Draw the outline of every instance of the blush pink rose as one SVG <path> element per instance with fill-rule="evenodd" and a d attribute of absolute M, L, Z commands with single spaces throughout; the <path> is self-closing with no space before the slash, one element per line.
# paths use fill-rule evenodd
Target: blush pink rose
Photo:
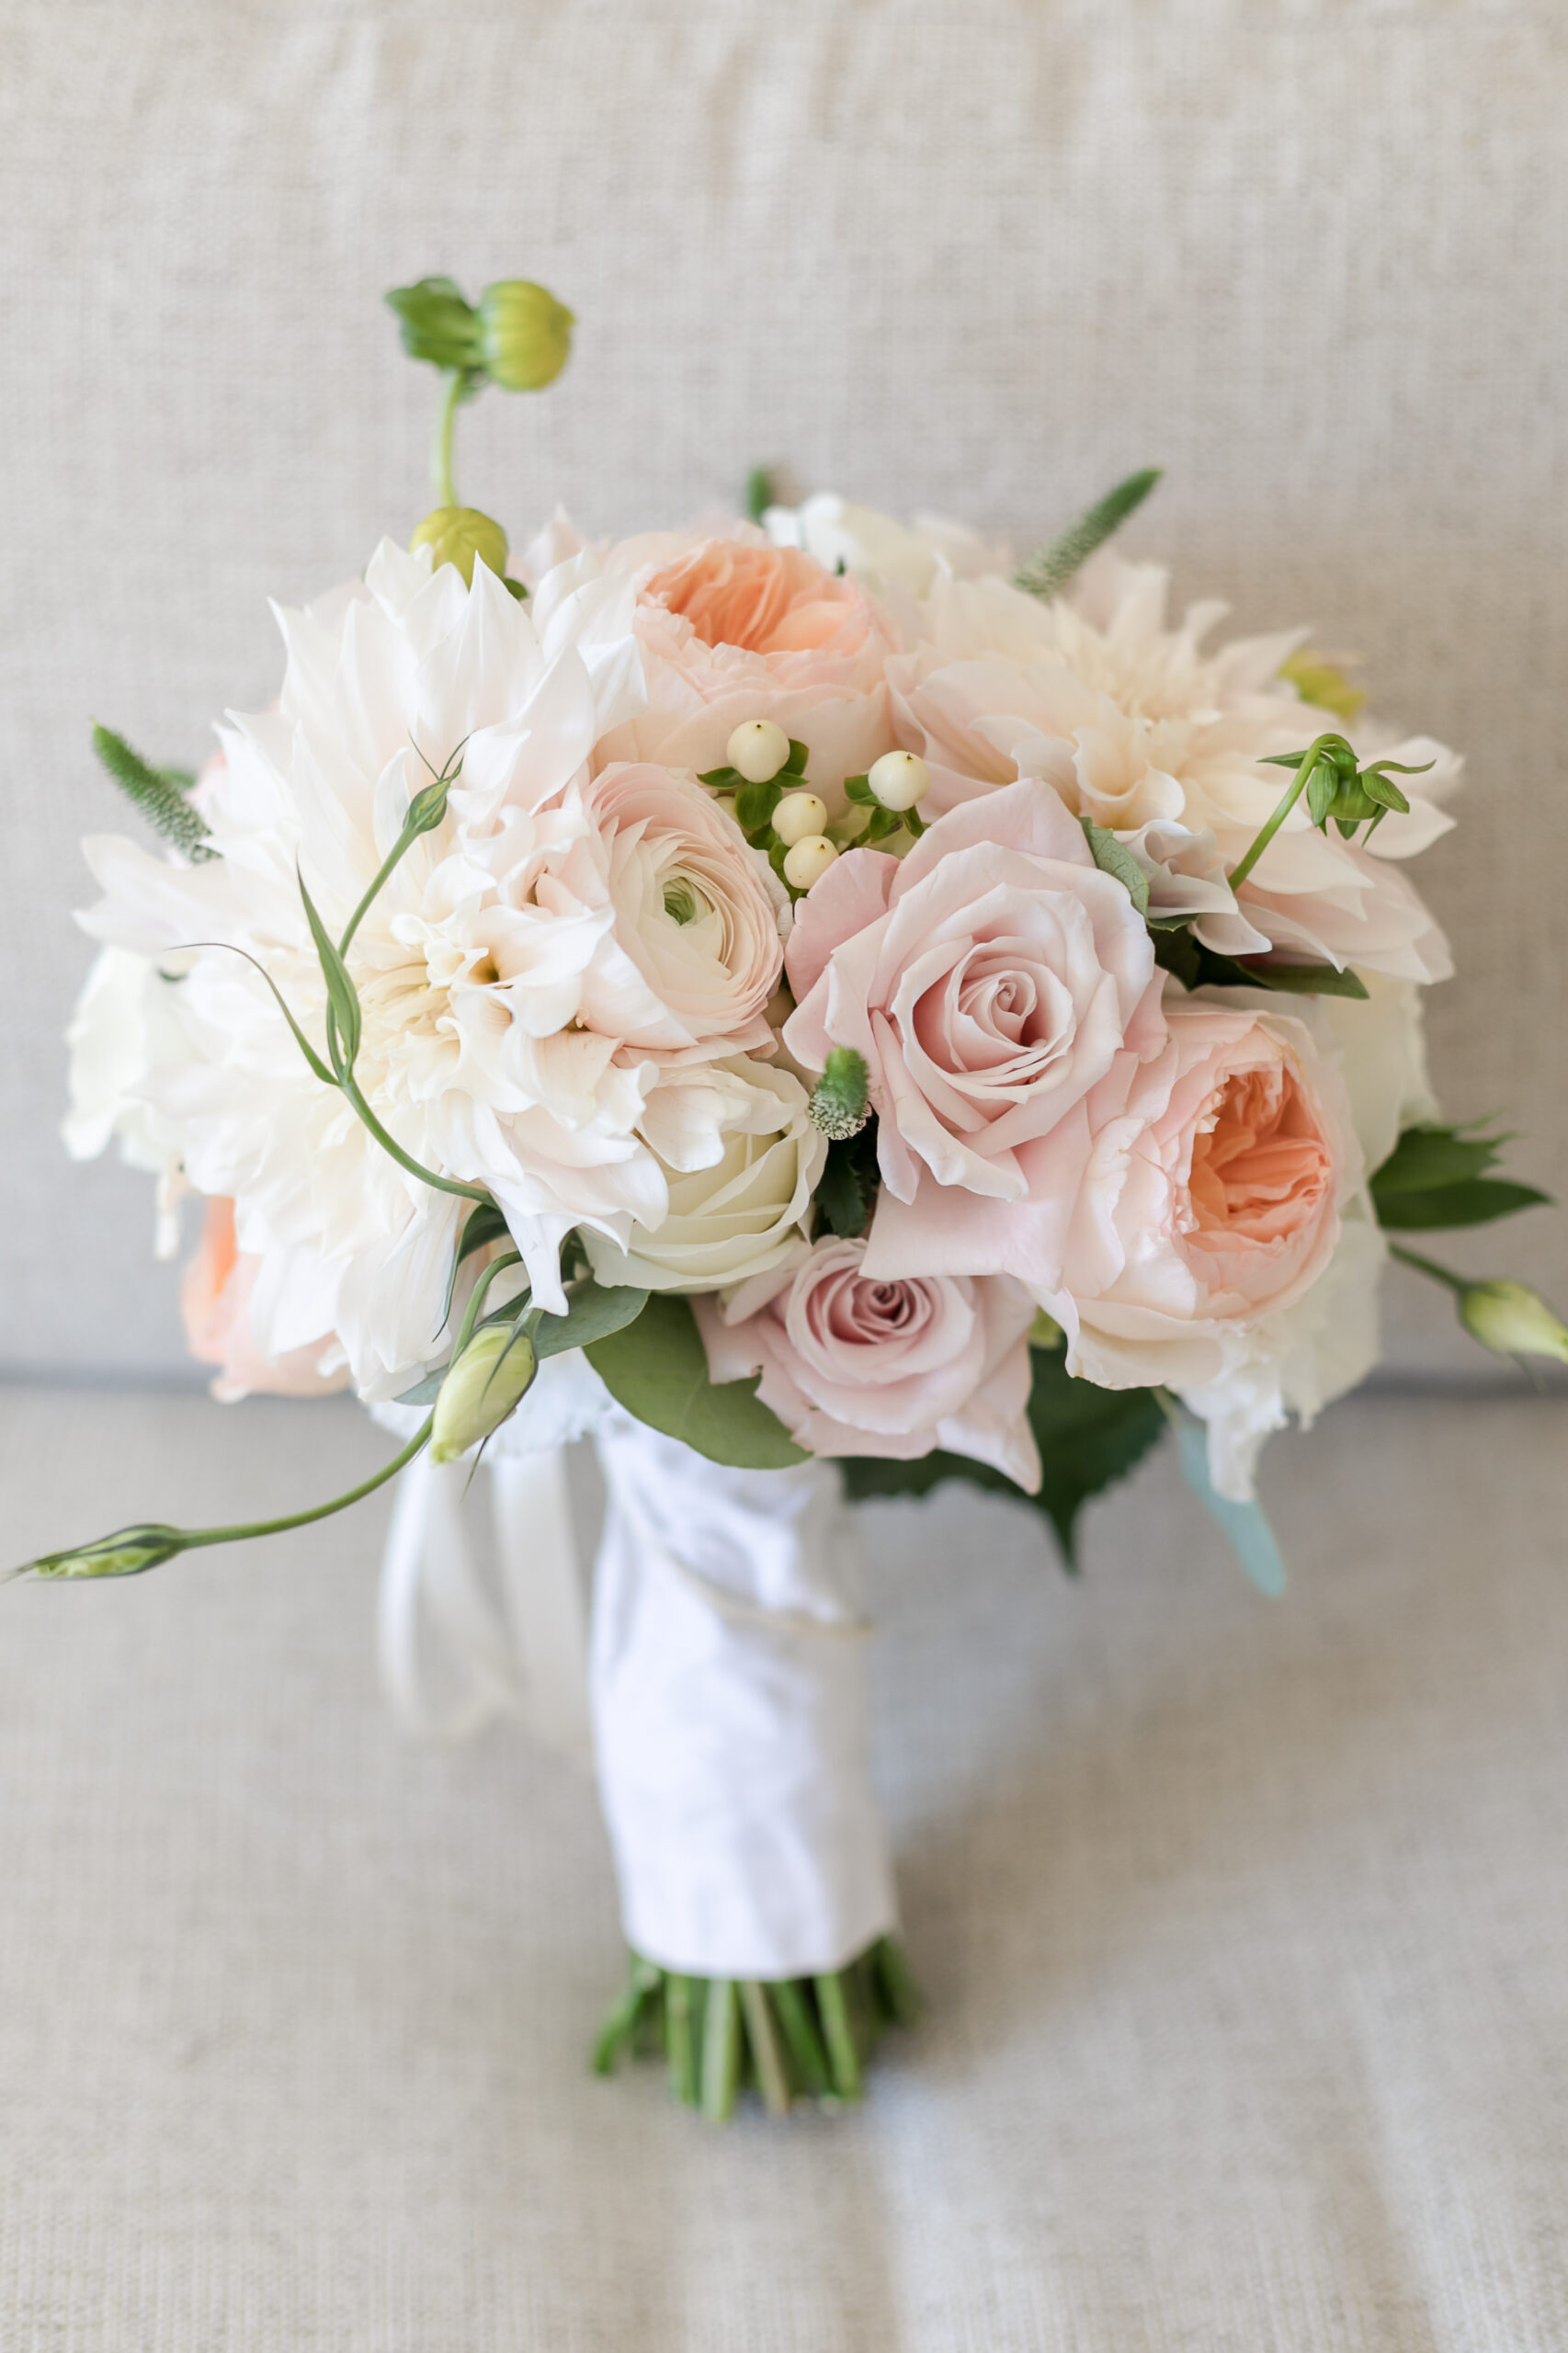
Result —
<path fill-rule="evenodd" d="M 1341 1211 L 1362 1180 L 1363 1164 L 1341 1077 L 1302 1017 L 1242 1006 L 1188 999 L 1169 1008 L 1165 1051 L 1134 1075 L 1124 1113 L 1102 1128 L 1079 1210 L 1095 1245 L 1068 1266 L 1062 1288 L 1046 1302 L 1068 1333 L 1071 1369 L 1108 1388 L 1164 1384 L 1183 1392 L 1208 1391 L 1289 1346 L 1284 1317 L 1327 1269 L 1341 1234 Z"/>
<path fill-rule="evenodd" d="M 930 827 L 903 860 L 862 849 L 842 857 L 798 907 L 785 964 L 799 1003 L 783 1033 L 789 1051 L 808 1069 L 821 1069 L 832 1046 L 855 1048 L 867 1062 L 883 1191 L 867 1264 L 871 1274 L 1011 1272 L 1045 1290 L 1062 1262 L 1067 1221 L 1098 1121 L 1119 1108 L 1134 1069 L 1162 1047 L 1161 983 L 1147 930 L 1124 885 L 1095 867 L 1082 830 L 1050 787 L 1026 780 L 955 809 Z"/>
<path fill-rule="evenodd" d="M 220 1402 L 237 1402 L 252 1392 L 317 1398 L 339 1392 L 350 1384 L 347 1363 L 324 1372 L 323 1360 L 342 1353 L 333 1335 L 272 1358 L 264 1354 L 251 1326 L 250 1307 L 261 1260 L 237 1249 L 233 1199 L 218 1197 L 208 1199 L 202 1236 L 182 1279 L 180 1306 L 188 1345 L 197 1361 L 220 1368 L 210 1391 Z"/>
<path fill-rule="evenodd" d="M 606 737 L 601 756 L 649 760 L 704 771 L 723 764 L 729 736 L 742 722 L 768 718 L 808 746 L 810 780 L 836 813 L 846 807 L 838 790 L 845 776 L 862 773 L 894 743 L 883 669 L 895 638 L 889 618 L 857 580 L 835 575 L 800 550 L 772 547 L 762 539 L 662 535 L 625 543 L 610 553 L 610 565 L 649 567 L 639 591 L 635 624 L 649 696 L 646 710 Z"/>
<path fill-rule="evenodd" d="M 715 1383 L 761 1374 L 757 1392 L 801 1446 L 820 1456 L 876 1455 L 909 1461 L 940 1447 L 987 1462 L 1033 1493 L 1041 1472 L 1027 1411 L 1032 1376 L 1027 1339 L 1035 1309 L 1022 1287 L 1005 1279 L 931 1278 L 873 1279 L 864 1272 L 865 1243 L 859 1239 L 824 1239 L 798 1264 L 759 1277 L 719 1300 L 699 1296 L 692 1301 Z"/>

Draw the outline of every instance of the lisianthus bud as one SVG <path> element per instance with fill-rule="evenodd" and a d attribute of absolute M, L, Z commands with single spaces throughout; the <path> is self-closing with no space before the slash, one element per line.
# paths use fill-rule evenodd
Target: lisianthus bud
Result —
<path fill-rule="evenodd" d="M 1504 1279 L 1467 1286 L 1458 1296 L 1458 1313 L 1466 1329 L 1485 1347 L 1501 1354 L 1543 1356 L 1568 1362 L 1568 1328 L 1536 1292 L 1517 1280 Z"/>
<path fill-rule="evenodd" d="M 442 1463 L 457 1460 L 492 1434 L 508 1417 L 532 1383 L 537 1368 L 535 1350 L 528 1336 L 496 1324 L 476 1333 L 447 1372 L 436 1401 L 430 1454 L 433 1461 Z"/>
<path fill-rule="evenodd" d="M 782 728 L 768 719 L 742 723 L 732 733 L 726 746 L 726 760 L 747 782 L 760 784 L 771 781 L 784 767 L 790 756 L 790 740 Z"/>
<path fill-rule="evenodd" d="M 783 861 L 784 877 L 792 888 L 802 892 L 808 892 L 835 861 L 838 854 L 835 846 L 821 833 L 802 836 L 788 849 Z"/>
<path fill-rule="evenodd" d="M 901 813 L 916 806 L 927 795 L 932 782 L 929 768 L 922 757 L 909 751 L 893 751 L 883 755 L 870 767 L 866 782 L 875 800 L 886 810 Z"/>
<path fill-rule="evenodd" d="M 560 374 L 569 358 L 574 314 L 542 287 L 531 281 L 505 279 L 486 288 L 478 305 L 480 352 L 491 380 L 509 390 L 537 390 L 548 385 Z"/>
<path fill-rule="evenodd" d="M 776 807 L 772 820 L 773 830 L 780 841 L 790 847 L 808 836 L 822 834 L 826 824 L 828 813 L 824 802 L 813 792 L 803 790 L 786 794 Z"/>
<path fill-rule="evenodd" d="M 149 1524 L 123 1529 L 75 1550 L 45 1555 L 28 1564 L 35 1574 L 53 1578 L 105 1577 L 140 1574 L 164 1563 L 184 1549 L 181 1531 L 165 1524 Z"/>
<path fill-rule="evenodd" d="M 411 541 L 411 547 L 431 546 L 435 566 L 451 563 L 459 571 L 466 585 L 472 585 L 474 558 L 478 556 L 497 578 L 505 578 L 508 553 L 506 535 L 500 525 L 479 510 L 458 506 L 441 506 L 431 511 L 415 529 Z"/>
<path fill-rule="evenodd" d="M 812 1093 L 808 1108 L 814 1126 L 831 1141 L 843 1141 L 854 1136 L 865 1127 L 869 1117 L 867 1065 L 862 1056 L 853 1048 L 833 1047 L 828 1053 L 823 1074 Z"/>

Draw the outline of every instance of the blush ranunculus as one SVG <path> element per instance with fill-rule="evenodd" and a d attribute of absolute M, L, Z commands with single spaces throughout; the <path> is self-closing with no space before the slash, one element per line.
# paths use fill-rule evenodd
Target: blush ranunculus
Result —
<path fill-rule="evenodd" d="M 1282 1369 L 1301 1337 L 1292 1315 L 1328 1270 L 1341 1241 L 1342 1217 L 1362 1180 L 1363 1164 L 1343 1082 L 1305 1017 L 1266 1010 L 1226 991 L 1226 1003 L 1186 998 L 1168 1007 L 1165 1050 L 1133 1076 L 1124 1111 L 1101 1128 L 1078 1204 L 1081 1230 L 1094 1233 L 1094 1251 L 1068 1263 L 1062 1286 L 1044 1302 L 1068 1333 L 1070 1369 L 1108 1388 L 1164 1385 L 1178 1392 L 1221 1433 L 1210 1451 L 1222 1492 L 1247 1494 L 1256 1438 L 1283 1420 Z"/>
<path fill-rule="evenodd" d="M 350 1373 L 340 1345 L 333 1335 L 273 1358 L 267 1356 L 251 1324 L 250 1308 L 262 1260 L 237 1249 L 233 1199 L 210 1197 L 199 1245 L 182 1278 L 180 1306 L 188 1345 L 197 1361 L 220 1368 L 210 1392 L 219 1402 L 237 1402 L 252 1392 L 312 1398 L 335 1393 L 349 1386 Z"/>
<path fill-rule="evenodd" d="M 1116 1108 L 1139 1061 L 1159 1051 L 1165 1031 L 1149 933 L 1123 884 L 1096 868 L 1080 828 L 1048 786 L 1024 781 L 954 810 L 930 827 L 904 858 L 851 850 L 799 906 L 785 963 L 800 1002 L 784 1032 L 788 1050 L 807 1067 L 821 1070 L 833 1045 L 855 1048 L 867 1062 L 884 1190 L 869 1248 L 874 1274 L 1012 1272 L 1046 1290 L 1062 1259 L 1065 1227 L 1097 1119 Z"/>
<path fill-rule="evenodd" d="M 883 669 L 896 635 L 887 615 L 857 580 L 834 574 L 800 550 L 777 548 L 744 531 L 732 538 L 663 534 L 624 543 L 605 559 L 612 570 L 634 569 L 640 575 L 635 627 L 648 695 L 647 707 L 601 743 L 598 758 L 651 760 L 702 772 L 723 764 L 729 736 L 742 722 L 768 718 L 808 746 L 810 780 L 836 815 L 846 807 L 840 790 L 844 777 L 863 772 L 894 743 Z"/>
<path fill-rule="evenodd" d="M 723 1298 L 692 1301 L 715 1383 L 761 1374 L 757 1392 L 801 1446 L 821 1456 L 875 1455 L 909 1461 L 940 1447 L 987 1462 L 1032 1493 L 1039 1486 L 1040 1464 L 1026 1411 L 1032 1378 L 1027 1336 L 1035 1310 L 1023 1287 L 1005 1278 L 871 1278 L 864 1272 L 865 1242 L 858 1239 L 821 1239 L 802 1262 L 742 1285 Z"/>
<path fill-rule="evenodd" d="M 613 910 L 613 925 L 584 975 L 577 1018 L 582 1025 L 638 1049 L 678 1051 L 720 1045 L 733 1051 L 772 1050 L 772 1033 L 765 1015 L 782 972 L 782 933 L 789 924 L 790 899 L 762 854 L 750 847 L 730 813 L 693 779 L 648 763 L 608 768 L 582 790 L 581 806 L 596 835 L 593 847 L 574 845 L 558 869 L 535 884 L 538 904 L 580 895 L 589 904 L 602 890 Z"/>

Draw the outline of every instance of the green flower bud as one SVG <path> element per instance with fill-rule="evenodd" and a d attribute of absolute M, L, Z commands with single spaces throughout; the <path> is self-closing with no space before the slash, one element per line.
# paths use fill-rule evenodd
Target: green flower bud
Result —
<path fill-rule="evenodd" d="M 500 525 L 479 510 L 458 506 L 441 506 L 431 511 L 414 532 L 411 547 L 431 546 L 435 567 L 449 563 L 458 569 L 467 585 L 472 584 L 474 559 L 477 555 L 497 578 L 505 578 L 508 553 L 506 535 Z"/>
<path fill-rule="evenodd" d="M 164 1524 L 148 1524 L 120 1529 L 75 1550 L 45 1555 L 28 1564 L 33 1574 L 51 1578 L 77 1578 L 129 1575 L 142 1573 L 175 1556 L 185 1548 L 182 1531 Z"/>
<path fill-rule="evenodd" d="M 835 1046 L 829 1051 L 823 1074 L 810 1098 L 810 1116 L 819 1131 L 831 1141 L 845 1141 L 858 1133 L 868 1122 L 868 1068 L 862 1056 L 854 1049 Z"/>
<path fill-rule="evenodd" d="M 1500 1354 L 1542 1356 L 1568 1362 L 1568 1328 L 1536 1292 L 1517 1280 L 1504 1279 L 1468 1286 L 1458 1295 L 1458 1313 L 1466 1329 L 1485 1347 Z"/>
<path fill-rule="evenodd" d="M 569 356 L 574 314 L 536 282 L 507 279 L 486 287 L 479 305 L 479 350 L 483 365 L 493 381 L 513 391 L 542 389 L 559 376 Z"/>
<path fill-rule="evenodd" d="M 532 1382 L 537 1368 L 535 1349 L 528 1336 L 495 1324 L 478 1331 L 449 1369 L 437 1398 L 430 1455 L 437 1463 L 454 1461 L 490 1436 L 510 1415 Z"/>

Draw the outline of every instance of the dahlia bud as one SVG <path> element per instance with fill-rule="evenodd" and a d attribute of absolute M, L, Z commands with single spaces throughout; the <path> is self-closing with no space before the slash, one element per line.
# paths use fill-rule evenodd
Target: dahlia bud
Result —
<path fill-rule="evenodd" d="M 810 891 L 836 859 L 838 853 L 834 843 L 820 833 L 803 835 L 788 849 L 783 860 L 784 879 L 795 891 L 804 893 Z"/>
<path fill-rule="evenodd" d="M 503 280 L 485 288 L 478 306 L 480 355 L 490 380 L 510 391 L 537 390 L 549 385 L 561 372 L 569 358 L 574 314 L 541 286 L 525 280 Z"/>
<path fill-rule="evenodd" d="M 45 1555 L 27 1564 L 34 1574 L 52 1579 L 118 1576 L 140 1574 L 162 1563 L 185 1549 L 181 1531 L 165 1524 L 146 1524 L 123 1529 L 74 1550 Z"/>
<path fill-rule="evenodd" d="M 537 1369 L 536 1352 L 528 1336 L 501 1324 L 491 1324 L 475 1334 L 447 1371 L 436 1401 L 430 1457 L 437 1463 L 454 1461 L 490 1436 L 509 1416 L 531 1384 Z"/>
<path fill-rule="evenodd" d="M 431 546 L 435 568 L 449 563 L 459 571 L 466 585 L 472 585 L 474 557 L 478 556 L 498 579 L 506 576 L 508 549 L 506 536 L 501 526 L 479 510 L 453 506 L 435 507 L 415 530 L 411 547 Z"/>
<path fill-rule="evenodd" d="M 747 783 L 761 784 L 773 780 L 785 767 L 790 756 L 790 739 L 781 727 L 768 719 L 742 723 L 732 733 L 726 746 L 726 760 Z"/>
<path fill-rule="evenodd" d="M 773 830 L 780 841 L 790 847 L 810 835 L 822 835 L 827 821 L 828 812 L 822 799 L 809 790 L 788 793 L 778 803 L 772 818 Z"/>
<path fill-rule="evenodd" d="M 1485 1347 L 1500 1354 L 1542 1356 L 1568 1362 L 1568 1329 L 1538 1294 L 1517 1280 L 1503 1279 L 1467 1286 L 1458 1294 L 1458 1313 L 1466 1329 Z"/>
<path fill-rule="evenodd" d="M 877 803 L 892 813 L 903 813 L 916 806 L 927 795 L 932 782 L 929 768 L 923 758 L 908 751 L 892 751 L 882 756 L 870 767 L 866 782 Z"/>
<path fill-rule="evenodd" d="M 869 1120 L 867 1064 L 855 1049 L 835 1046 L 829 1051 L 824 1068 L 810 1099 L 809 1111 L 814 1126 L 831 1141 L 845 1141 L 858 1133 Z"/>

